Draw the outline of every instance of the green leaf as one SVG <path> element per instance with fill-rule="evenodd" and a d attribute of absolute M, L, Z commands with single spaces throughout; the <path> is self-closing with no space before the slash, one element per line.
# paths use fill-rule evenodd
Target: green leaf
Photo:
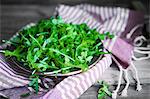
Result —
<path fill-rule="evenodd" d="M 69 58 L 65 56 L 65 63 L 69 63 L 70 61 L 70 59 Z"/>
<path fill-rule="evenodd" d="M 37 38 L 35 38 L 31 35 L 29 34 L 30 37 L 38 44 L 41 49 L 42 49 L 42 47 L 38 41 L 35 39 Z"/>
<path fill-rule="evenodd" d="M 102 40 L 104 40 L 106 36 L 104 34 L 100 34 L 102 35 L 99 35 L 99 38 Z"/>
<path fill-rule="evenodd" d="M 57 24 L 58 23 L 57 19 L 53 19 L 52 22 L 53 24 Z"/>
<path fill-rule="evenodd" d="M 42 51 L 43 50 L 37 50 L 34 55 L 33 62 L 34 62 L 38 61 L 36 60 L 39 59 L 40 55 L 41 57 Z"/>
<path fill-rule="evenodd" d="M 87 56 L 87 51 L 83 52 L 81 52 L 81 56 L 84 58 L 88 57 Z"/>
<path fill-rule="evenodd" d="M 98 94 L 98 99 L 105 99 L 106 94 L 103 92 L 102 92 Z"/>
<path fill-rule="evenodd" d="M 86 58 L 86 61 L 90 62 L 92 60 L 93 56 L 90 56 Z"/>
<path fill-rule="evenodd" d="M 38 36 L 42 35 L 49 34 L 49 32 L 43 32 L 36 34 Z"/>
<path fill-rule="evenodd" d="M 27 53 L 27 61 L 31 63 L 35 62 L 34 61 L 34 60 L 31 50 L 29 49 Z"/>
<path fill-rule="evenodd" d="M 34 87 L 32 88 L 35 89 L 36 93 L 37 94 L 39 90 L 38 79 L 39 81 L 39 76 L 35 74 L 30 77 L 31 80 L 29 84 L 30 87 Z"/>
<path fill-rule="evenodd" d="M 96 53 L 98 54 L 111 54 L 111 52 L 103 52 L 99 51 L 99 52 Z"/>
<path fill-rule="evenodd" d="M 112 94 L 109 90 L 108 88 L 109 88 L 108 84 L 105 82 L 103 81 L 99 84 L 102 86 L 98 91 L 98 99 L 102 99 L 107 96 L 110 96 L 111 98 Z"/>
<path fill-rule="evenodd" d="M 64 56 L 64 57 L 68 57 L 70 60 L 75 61 L 74 59 L 67 55 L 63 53 L 58 50 L 49 48 L 49 50 L 55 52 Z"/>
<path fill-rule="evenodd" d="M 20 57 L 21 50 L 19 46 L 18 48 L 13 51 L 5 50 L 4 52 L 5 56 L 14 56 L 19 60 L 21 60 L 21 55 Z"/>

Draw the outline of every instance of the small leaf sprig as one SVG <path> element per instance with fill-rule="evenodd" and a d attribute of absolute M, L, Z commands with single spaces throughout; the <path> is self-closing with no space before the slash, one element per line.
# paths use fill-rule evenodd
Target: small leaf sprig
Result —
<path fill-rule="evenodd" d="M 98 83 L 101 85 L 101 86 L 99 90 L 98 91 L 98 99 L 106 99 L 106 95 L 107 96 L 111 97 L 112 95 L 112 94 L 109 90 L 109 85 L 104 81 L 102 81 Z"/>

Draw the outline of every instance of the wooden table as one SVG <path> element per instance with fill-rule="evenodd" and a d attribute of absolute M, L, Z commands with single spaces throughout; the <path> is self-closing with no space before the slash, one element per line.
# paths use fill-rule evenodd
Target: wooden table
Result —
<path fill-rule="evenodd" d="M 46 18 L 53 15 L 54 11 L 56 6 L 54 5 L 49 6 L 31 5 L 0 5 L 1 6 L 1 10 L 0 17 L 1 17 L 0 24 L 0 38 L 1 40 L 3 39 L 7 40 L 14 35 L 16 31 L 20 29 L 22 27 L 31 22 L 35 22 L 43 18 Z M 150 60 L 146 60 L 142 61 L 139 61 L 135 62 L 137 68 L 139 72 L 139 74 L 140 80 L 143 85 L 143 89 L 141 92 L 137 92 L 134 90 L 135 88 L 134 80 L 130 77 L 131 86 L 128 91 L 129 95 L 126 99 L 149 99 L 150 97 Z M 104 80 L 113 86 L 111 86 L 112 88 L 110 89 L 114 89 L 114 87 L 117 83 L 118 75 L 119 77 L 119 72 L 114 63 L 108 70 L 106 70 L 101 79 L 102 80 Z M 14 88 L 16 89 L 12 89 L 1 91 L 0 92 L 1 92 L 9 96 L 10 98 L 11 99 L 16 99 L 13 97 L 17 97 L 19 99 L 20 94 L 24 92 L 25 91 L 28 91 L 27 88 Z M 98 87 L 99 87 L 98 85 L 94 85 L 86 91 L 80 98 L 81 99 L 96 99 Z M 38 96 L 33 94 L 29 97 L 25 99 L 37 99 L 38 97 Z M 123 99 L 123 97 L 118 97 L 118 99 Z M 122 83 L 124 84 L 124 80 Z M 23 89 L 24 91 L 22 91 Z"/>

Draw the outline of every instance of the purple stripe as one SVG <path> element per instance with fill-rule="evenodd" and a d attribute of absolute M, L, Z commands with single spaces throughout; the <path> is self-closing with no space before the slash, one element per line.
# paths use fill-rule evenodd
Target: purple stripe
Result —
<path fill-rule="evenodd" d="M 59 90 L 55 88 L 55 91 L 54 89 L 52 93 L 50 92 L 49 92 L 45 95 L 44 96 L 44 97 L 39 98 L 42 99 L 62 99 L 61 96 L 61 94 Z"/>
<path fill-rule="evenodd" d="M 11 70 L 6 67 L 6 64 L 2 62 L 0 62 L 2 65 L 0 68 L 2 68 L 12 76 L 22 79 L 24 78 L 19 77 L 16 75 L 15 74 L 15 73 L 11 71 Z M 4 68 L 5 66 L 6 68 Z M 24 80 L 26 80 L 25 78 Z"/>
<path fill-rule="evenodd" d="M 99 75 L 99 79 L 102 73 L 103 69 L 103 68 L 101 64 L 99 63 L 96 64 L 98 65 L 97 68 L 98 69 L 100 74 Z"/>
<path fill-rule="evenodd" d="M 1 72 L 5 71 L 7 74 L 5 75 L 9 74 L 8 75 L 13 78 L 18 80 L 19 82 L 19 80 L 23 82 L 20 83 L 25 82 L 26 82 L 26 85 L 29 81 L 28 80 L 18 77 L 19 76 L 12 73 L 13 72 L 6 70 L 8 69 L 2 68 L 4 67 L 4 63 L 0 68 L 4 70 L 2 71 L 0 71 Z"/>
<path fill-rule="evenodd" d="M 83 90 L 81 93 L 81 82 L 78 87 L 77 85 L 74 89 L 75 92 L 76 90 L 76 92 L 78 96 L 78 97 L 74 97 L 77 98 L 84 92 Z M 70 92 L 72 92 L 71 90 Z M 76 96 L 76 95 L 75 94 L 75 96 Z"/>
<path fill-rule="evenodd" d="M 28 78 L 26 78 L 22 76 L 21 76 L 16 72 L 14 71 L 10 68 L 8 67 L 11 67 L 8 63 L 3 60 L 3 57 L 2 59 L 0 55 L 0 60 L 3 62 L 0 62 L 0 63 L 4 65 L 2 67 L 4 68 L 5 66 L 5 69 L 8 73 L 15 74 L 11 76 L 13 76 L 24 80 L 28 80 Z"/>
<path fill-rule="evenodd" d="M 72 12 L 72 16 L 68 18 L 68 21 L 72 22 L 77 23 L 76 21 L 80 19 L 79 18 L 82 14 L 83 12 L 82 11 L 78 11 L 76 8 L 75 11 Z M 77 16 L 75 15 L 78 14 Z M 80 13 L 79 14 L 79 12 L 80 12 Z"/>
<path fill-rule="evenodd" d="M 2 77 L 2 75 L 5 76 L 5 78 L 0 78 L 0 80 L 2 79 L 2 81 L 0 81 L 1 82 L 3 83 L 4 82 L 5 84 L 8 85 L 9 87 L 12 87 L 10 85 L 13 85 L 14 86 L 14 83 L 10 83 L 7 81 L 5 79 L 9 78 L 9 80 L 12 80 L 12 81 L 17 81 L 11 78 L 11 77 L 6 76 L 6 74 L 2 72 L 0 72 L 1 75 Z M 1 68 L 0 68 L 0 71 L 2 70 L 2 71 L 6 71 Z M 7 77 L 7 78 L 6 77 Z M 4 87 L 5 88 L 5 87 Z"/>
<path fill-rule="evenodd" d="M 0 54 L 0 59 L 3 60 L 3 61 L 5 64 L 8 64 L 6 66 L 9 68 L 9 67 L 13 67 L 11 69 L 15 71 L 15 69 L 17 69 L 17 73 L 20 73 L 20 72 L 18 72 L 19 69 L 21 71 L 21 73 L 26 74 L 26 77 L 28 77 L 30 73 L 32 73 L 32 72 L 30 72 L 29 70 L 26 70 L 25 68 L 20 68 L 21 66 L 18 65 L 18 63 L 14 60 L 12 58 L 9 58 L 9 61 L 7 57 L 5 57 L 4 55 Z M 17 68 L 14 68 L 17 67 Z M 11 64 L 11 66 L 10 65 Z M 7 62 L 6 62 L 7 61 Z M 13 65 L 13 66 L 12 65 Z M 18 68 L 19 67 L 19 68 Z M 22 70 L 23 69 L 23 70 Z"/>
<path fill-rule="evenodd" d="M 2 69 L 2 71 L 0 71 L 2 73 L 6 75 L 9 75 L 9 78 L 13 79 L 15 81 L 19 83 L 23 84 L 21 81 L 21 78 L 15 77 L 13 75 L 12 76 L 11 73 L 4 69 L 5 69 L 0 67 Z M 22 81 L 24 81 L 23 79 Z M 5 73 L 4 72 L 5 72 Z M 24 83 L 25 84 L 25 83 Z"/>

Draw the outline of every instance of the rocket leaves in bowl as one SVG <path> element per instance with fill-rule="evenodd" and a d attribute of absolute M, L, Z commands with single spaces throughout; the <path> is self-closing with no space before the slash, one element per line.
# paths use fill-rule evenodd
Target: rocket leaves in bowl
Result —
<path fill-rule="evenodd" d="M 94 29 L 90 29 L 85 23 L 81 24 L 78 24 L 66 23 L 59 17 L 55 18 L 43 19 L 36 23 L 37 24 L 27 28 L 25 28 L 19 31 L 17 36 L 12 40 L 9 41 L 14 48 L 13 50 L 5 50 L 4 52 L 6 56 L 8 56 L 15 57 L 19 62 L 23 63 L 23 66 L 29 69 L 34 72 L 31 74 L 35 74 L 37 72 L 43 73 L 48 71 L 49 72 L 54 72 L 59 73 L 58 72 L 63 74 L 78 70 L 86 71 L 91 63 L 92 59 L 96 56 L 98 56 L 102 54 L 106 54 L 103 51 L 102 40 L 103 40 L 107 37 L 111 38 L 113 37 L 109 33 L 101 34 Z"/>

